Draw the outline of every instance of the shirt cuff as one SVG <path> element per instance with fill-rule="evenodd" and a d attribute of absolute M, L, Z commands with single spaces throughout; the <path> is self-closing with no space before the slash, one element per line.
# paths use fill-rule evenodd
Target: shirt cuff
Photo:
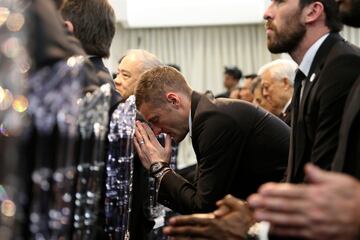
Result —
<path fill-rule="evenodd" d="M 252 226 L 251 226 L 248 232 L 248 235 L 251 236 L 256 236 L 257 239 L 262 240 L 268 240 L 268 235 L 270 227 L 270 223 L 265 221 L 263 221 L 261 222 L 256 223 Z"/>

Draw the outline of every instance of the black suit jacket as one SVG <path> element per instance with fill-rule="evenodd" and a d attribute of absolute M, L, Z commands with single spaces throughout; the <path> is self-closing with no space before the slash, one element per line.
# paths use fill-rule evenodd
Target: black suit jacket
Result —
<path fill-rule="evenodd" d="M 311 162 L 325 169 L 330 169 L 338 144 L 340 123 L 346 99 L 353 83 L 359 75 L 360 71 L 360 52 L 358 48 L 348 43 L 337 34 L 332 33 L 326 39 L 320 47 L 316 54 L 306 81 L 300 105 L 298 116 L 296 128 L 293 129 L 295 136 L 290 148 L 288 175 L 288 181 L 297 183 L 304 181 L 304 173 L 303 168 L 306 162 Z"/>
<path fill-rule="evenodd" d="M 352 175 L 360 179 L 360 76 L 359 76 L 350 93 L 345 108 L 341 126 L 340 128 L 339 145 L 334 159 L 333 168 L 334 171 L 344 172 Z"/>
<path fill-rule="evenodd" d="M 222 93 L 221 93 L 215 96 L 215 98 L 229 98 L 230 96 L 231 91 L 227 91 Z"/>
<path fill-rule="evenodd" d="M 97 76 L 99 80 L 101 85 L 104 84 L 109 83 L 111 86 L 111 96 L 110 105 L 111 103 L 110 113 L 111 113 L 115 110 L 119 103 L 123 100 L 122 97 L 119 92 L 117 92 L 111 75 L 109 71 L 105 66 L 101 57 L 97 56 L 91 56 L 89 59 L 92 64 L 93 65 L 96 72 L 96 76 Z"/>
<path fill-rule="evenodd" d="M 181 213 L 208 212 L 215 209 L 215 202 L 229 193 L 239 198 L 245 199 L 252 193 L 256 192 L 260 185 L 269 181 L 281 181 L 287 162 L 289 142 L 289 129 L 287 125 L 273 115 L 244 101 L 227 99 L 218 99 L 212 100 L 193 91 L 191 102 L 192 134 L 192 142 L 198 162 L 198 166 L 194 183 L 190 183 L 175 173 L 170 172 L 163 177 L 160 188 L 159 201 L 173 209 Z"/>
<path fill-rule="evenodd" d="M 289 126 L 291 126 L 291 115 L 292 107 L 293 109 L 292 103 L 290 103 L 285 110 L 286 111 L 284 111 L 280 114 L 279 118 L 283 121 Z"/>
<path fill-rule="evenodd" d="M 97 76 L 101 79 L 102 83 L 103 84 L 108 83 L 113 87 L 111 88 L 115 89 L 115 85 L 113 81 L 112 77 L 109 71 L 105 66 L 101 57 L 97 56 L 92 56 L 88 58 L 94 66 Z"/>

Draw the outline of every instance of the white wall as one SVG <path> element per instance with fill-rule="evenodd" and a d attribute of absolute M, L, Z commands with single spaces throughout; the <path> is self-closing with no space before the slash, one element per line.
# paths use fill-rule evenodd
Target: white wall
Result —
<path fill-rule="evenodd" d="M 124 27 L 129 28 L 179 27 L 180 26 L 209 26 L 222 25 L 245 24 L 252 24 L 262 22 L 262 15 L 269 0 L 181 0 L 109 0 L 115 10 L 118 20 Z"/>

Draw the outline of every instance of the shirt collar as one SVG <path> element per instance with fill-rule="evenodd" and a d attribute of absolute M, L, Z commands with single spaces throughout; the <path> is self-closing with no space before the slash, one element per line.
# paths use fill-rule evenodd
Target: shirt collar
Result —
<path fill-rule="evenodd" d="M 285 113 L 290 104 L 292 100 L 292 99 L 291 97 L 285 105 L 282 111 L 282 113 Z"/>
<path fill-rule="evenodd" d="M 312 63 L 318 50 L 327 37 L 328 37 L 329 33 L 327 33 L 317 40 L 307 51 L 304 56 L 304 57 L 299 66 L 299 68 L 305 76 L 308 76 Z"/>

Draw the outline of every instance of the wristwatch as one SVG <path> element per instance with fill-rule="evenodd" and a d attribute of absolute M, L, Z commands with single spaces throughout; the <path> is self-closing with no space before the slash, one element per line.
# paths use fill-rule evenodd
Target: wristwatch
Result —
<path fill-rule="evenodd" d="M 163 168 L 168 167 L 169 167 L 169 164 L 165 162 L 156 162 L 152 164 L 151 165 L 149 171 L 150 171 L 150 175 L 153 176 L 155 175 L 163 169 Z"/>

